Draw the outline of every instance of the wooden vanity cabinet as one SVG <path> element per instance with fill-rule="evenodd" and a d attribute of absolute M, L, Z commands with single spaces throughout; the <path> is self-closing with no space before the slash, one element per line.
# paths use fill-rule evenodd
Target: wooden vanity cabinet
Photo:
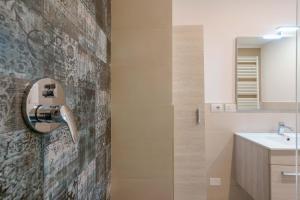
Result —
<path fill-rule="evenodd" d="M 235 178 L 238 184 L 255 200 L 292 200 L 296 199 L 296 178 L 295 174 L 296 170 L 295 163 L 295 150 L 271 150 L 248 140 L 236 135 L 235 137 L 234 156 L 234 163 Z"/>

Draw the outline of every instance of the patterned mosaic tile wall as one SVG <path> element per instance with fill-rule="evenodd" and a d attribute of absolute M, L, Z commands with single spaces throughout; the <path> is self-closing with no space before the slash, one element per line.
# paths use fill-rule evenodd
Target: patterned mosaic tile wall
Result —
<path fill-rule="evenodd" d="M 62 199 L 110 199 L 110 74 L 110 0 L 0 0 L 0 199 L 47 199 L 51 200 Z M 23 121 L 20 111 L 20 105 L 26 82 L 43 77 L 50 77 L 60 81 L 65 88 L 67 103 L 75 113 L 80 134 L 80 140 L 77 146 L 73 144 L 66 126 L 60 128 L 48 135 L 41 136 L 28 130 Z"/>

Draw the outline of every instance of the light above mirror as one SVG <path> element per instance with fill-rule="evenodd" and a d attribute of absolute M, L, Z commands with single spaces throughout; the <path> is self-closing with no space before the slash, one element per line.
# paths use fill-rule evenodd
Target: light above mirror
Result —
<path fill-rule="evenodd" d="M 280 34 L 265 34 L 267 35 L 263 35 L 263 39 L 268 40 L 274 40 L 281 39 L 283 36 Z"/>
<path fill-rule="evenodd" d="M 279 33 L 293 33 L 297 31 L 298 29 L 299 31 L 299 27 L 297 26 L 283 26 L 279 27 L 275 30 Z"/>
<path fill-rule="evenodd" d="M 264 38 L 262 39 L 269 40 L 276 40 L 281 39 L 287 37 L 291 37 L 295 36 L 297 29 L 298 31 L 300 27 L 296 26 L 281 26 L 277 28 L 276 27 L 276 31 L 277 33 L 272 34 L 268 34 L 261 36 Z"/>

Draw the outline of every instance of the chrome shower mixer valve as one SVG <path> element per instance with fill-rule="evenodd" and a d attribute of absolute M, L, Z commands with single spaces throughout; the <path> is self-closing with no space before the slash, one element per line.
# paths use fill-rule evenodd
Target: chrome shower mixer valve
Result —
<path fill-rule="evenodd" d="M 66 105 L 65 100 L 65 96 L 63 88 L 59 82 L 55 80 L 48 78 L 44 78 L 29 84 L 26 89 L 22 104 L 22 111 L 23 117 L 28 127 L 36 132 L 44 134 L 45 133 L 49 133 L 57 128 L 63 124 L 67 124 L 70 130 L 71 136 L 74 143 L 78 143 L 78 132 L 76 126 L 76 121 L 74 116 L 70 108 Z"/>

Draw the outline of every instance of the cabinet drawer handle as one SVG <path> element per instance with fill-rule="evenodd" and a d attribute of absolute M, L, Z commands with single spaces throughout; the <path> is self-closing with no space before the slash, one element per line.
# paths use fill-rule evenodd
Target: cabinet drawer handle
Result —
<path fill-rule="evenodd" d="M 284 172 L 283 171 L 280 173 L 284 176 L 300 176 L 300 173 Z"/>

